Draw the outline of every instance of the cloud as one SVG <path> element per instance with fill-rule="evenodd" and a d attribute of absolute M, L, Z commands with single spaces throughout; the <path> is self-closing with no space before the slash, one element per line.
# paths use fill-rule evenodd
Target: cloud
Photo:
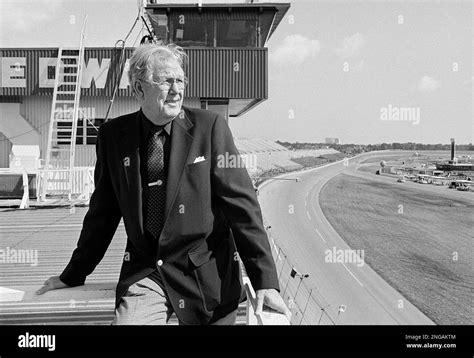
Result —
<path fill-rule="evenodd" d="M 437 90 L 441 85 L 441 82 L 434 79 L 434 78 L 427 76 L 423 76 L 425 77 L 422 77 L 418 84 L 418 90 L 422 92 L 429 92 Z"/>
<path fill-rule="evenodd" d="M 320 51 L 321 46 L 319 41 L 310 39 L 298 34 L 286 36 L 281 45 L 271 54 L 270 59 L 278 64 L 301 64 L 307 60 L 315 57 Z"/>
<path fill-rule="evenodd" d="M 342 46 L 334 50 L 336 54 L 343 58 L 352 58 L 360 56 L 360 52 L 367 42 L 367 36 L 363 35 L 359 33 L 357 33 L 349 37 L 344 38 Z"/>
<path fill-rule="evenodd" d="M 54 1 L 43 0 L 35 2 L 4 2 L 0 4 L 2 28 L 12 33 L 18 32 L 25 33 L 33 32 L 33 31 L 41 26 L 50 25 L 53 18 L 56 14 L 61 4 L 58 0 Z"/>

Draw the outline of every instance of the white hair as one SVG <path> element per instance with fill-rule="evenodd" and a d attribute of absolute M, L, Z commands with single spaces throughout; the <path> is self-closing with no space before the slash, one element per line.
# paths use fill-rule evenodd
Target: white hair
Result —
<path fill-rule="evenodd" d="M 174 44 L 163 45 L 151 44 L 147 44 L 143 44 L 135 49 L 129 61 L 128 79 L 133 91 L 134 91 L 134 83 L 138 80 L 148 81 L 152 80 L 154 68 L 163 66 L 171 62 L 176 61 L 184 71 L 183 67 L 186 56 L 184 51 L 181 47 Z"/>

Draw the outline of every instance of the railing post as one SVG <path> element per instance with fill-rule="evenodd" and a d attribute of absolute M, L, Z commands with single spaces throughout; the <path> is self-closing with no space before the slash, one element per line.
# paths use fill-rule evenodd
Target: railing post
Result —
<path fill-rule="evenodd" d="M 22 177 L 23 185 L 23 194 L 20 206 L 20 209 L 24 209 L 29 207 L 29 188 L 28 177 L 27 173 L 25 169 L 23 169 Z"/>
<path fill-rule="evenodd" d="M 247 293 L 246 313 L 246 325 L 258 325 L 258 321 L 251 301 L 252 299 L 251 294 Z M 251 290 L 251 289 L 245 282 L 246 288 L 246 289 Z"/>
<path fill-rule="evenodd" d="M 328 305 L 324 307 L 321 307 L 321 314 L 320 318 L 318 322 L 318 325 L 320 325 L 321 320 L 324 313 L 325 313 L 325 309 L 331 305 Z"/>
<path fill-rule="evenodd" d="M 88 200 L 89 200 L 90 194 L 90 189 L 91 189 L 89 181 L 88 169 L 84 169 L 86 170 L 83 170 L 83 184 L 85 187 L 85 199 Z"/>
<path fill-rule="evenodd" d="M 282 277 L 281 276 L 285 262 L 286 262 L 286 258 L 287 258 L 285 254 L 284 257 L 284 258 L 280 272 L 278 276 L 278 277 Z M 281 247 L 280 250 L 281 252 Z"/>
<path fill-rule="evenodd" d="M 300 287 L 303 280 L 304 276 L 300 276 L 300 281 L 297 287 L 297 288 L 294 299 L 296 303 L 296 301 L 297 295 Z"/>
<path fill-rule="evenodd" d="M 38 203 L 39 201 L 39 189 L 40 191 L 39 184 L 39 170 L 37 170 L 36 173 L 35 177 L 35 181 L 36 185 L 35 186 L 37 191 L 36 200 Z"/>
<path fill-rule="evenodd" d="M 284 291 L 282 296 L 283 296 L 284 299 L 285 294 L 289 284 L 289 280 L 290 281 L 288 277 L 287 283 L 286 283 Z"/>
<path fill-rule="evenodd" d="M 290 323 L 286 316 L 284 314 L 268 308 L 264 304 L 262 313 L 256 316 L 255 311 L 257 307 L 257 298 L 256 293 L 253 288 L 249 278 L 246 273 L 245 267 L 241 261 L 240 263 L 241 269 L 244 288 L 246 292 L 247 297 L 246 312 L 246 325 L 289 325 Z"/>

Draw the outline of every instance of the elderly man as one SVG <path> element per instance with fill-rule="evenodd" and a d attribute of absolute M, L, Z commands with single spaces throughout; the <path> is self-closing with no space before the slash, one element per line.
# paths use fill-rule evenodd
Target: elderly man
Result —
<path fill-rule="evenodd" d="M 61 275 L 49 278 L 37 294 L 53 289 L 82 285 L 103 257 L 122 217 L 124 221 L 127 237 L 126 252 L 117 287 L 115 318 L 113 324 L 166 324 L 174 310 L 180 324 L 234 324 L 238 305 L 243 297 L 238 257 L 242 259 L 258 299 L 257 312 L 265 304 L 288 315 L 290 314 L 280 295 L 277 275 L 266 233 L 263 227 L 261 212 L 252 183 L 245 168 L 223 165 L 220 156 L 239 156 L 225 119 L 212 112 L 182 106 L 186 80 L 183 70 L 184 53 L 181 48 L 171 45 L 165 46 L 146 44 L 136 49 L 129 63 L 129 80 L 141 108 L 138 112 L 119 117 L 102 125 L 98 133 L 95 178 L 96 188 L 92 196 L 77 246 L 69 263 Z"/>

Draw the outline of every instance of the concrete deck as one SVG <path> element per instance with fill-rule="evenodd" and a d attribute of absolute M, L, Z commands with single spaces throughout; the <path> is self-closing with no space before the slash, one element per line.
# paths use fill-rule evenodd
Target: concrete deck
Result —
<path fill-rule="evenodd" d="M 1 242 L 0 253 L 0 324 L 61 324 L 72 325 L 93 324 L 108 325 L 113 320 L 114 312 L 115 288 L 118 278 L 126 242 L 126 236 L 123 223 L 121 223 L 104 258 L 93 273 L 88 277 L 84 286 L 51 291 L 39 296 L 34 293 L 49 276 L 59 275 L 67 264 L 76 245 L 82 226 L 83 217 L 87 211 L 88 207 L 77 207 L 72 212 L 69 207 L 51 207 L 43 205 L 23 210 L 4 208 L 0 209 L 0 238 Z M 237 324 L 245 324 L 245 302 L 239 308 Z M 177 324 L 177 320 L 174 314 L 170 322 Z"/>

